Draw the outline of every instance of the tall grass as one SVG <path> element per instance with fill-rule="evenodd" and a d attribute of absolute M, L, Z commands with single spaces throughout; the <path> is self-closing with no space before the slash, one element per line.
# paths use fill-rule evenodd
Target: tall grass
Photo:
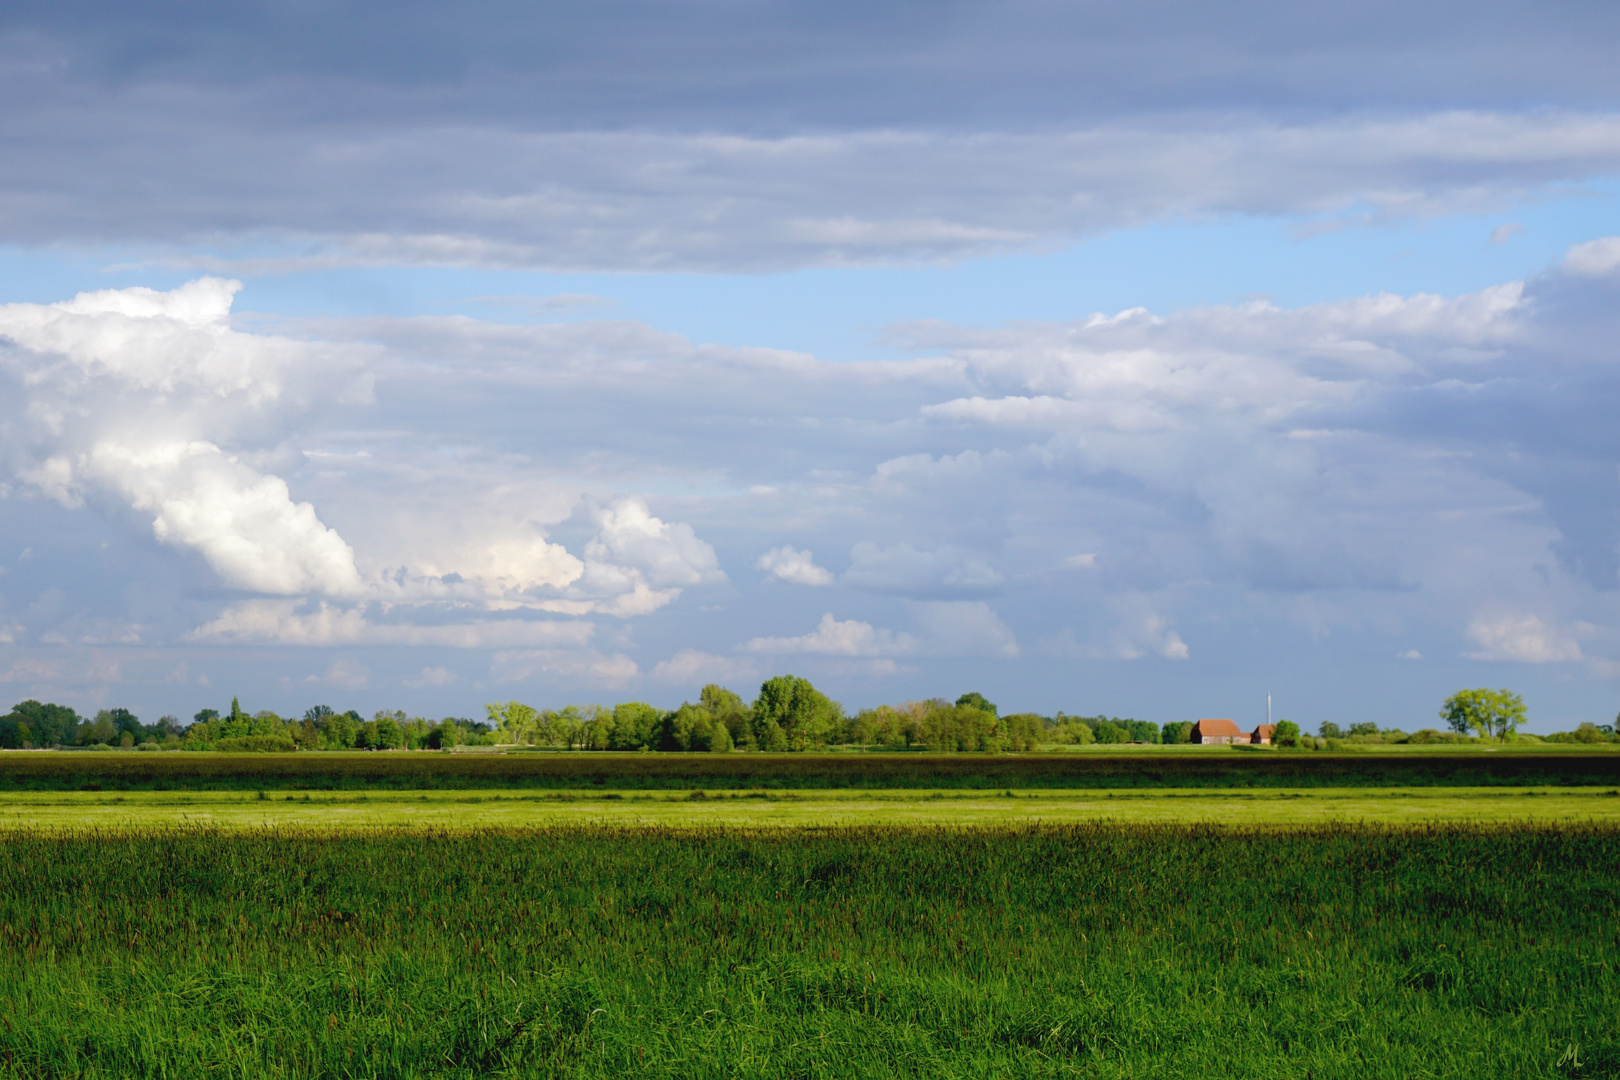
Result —
<path fill-rule="evenodd" d="M 1600 751 L 1531 754 L 1435 753 L 1389 756 L 1238 752 L 1212 747 L 1193 752 L 1084 755 L 521 753 L 517 754 L 361 753 L 242 754 L 184 753 L 0 753 L 0 791 L 128 790 L 579 789 L 593 787 L 619 790 L 913 788 L 980 790 L 1090 788 L 1530 786 L 1620 786 L 1620 754 Z"/>
<path fill-rule="evenodd" d="M 470 1077 L 474 1076 L 823 1077 L 1534 1077 L 1619 1075 L 1620 831 L 1586 827 L 1244 830 L 1082 827 L 1005 830 L 840 829 L 782 832 L 568 829 L 435 833 L 11 833 L 0 846 L 0 1075 L 22 1077 Z"/>

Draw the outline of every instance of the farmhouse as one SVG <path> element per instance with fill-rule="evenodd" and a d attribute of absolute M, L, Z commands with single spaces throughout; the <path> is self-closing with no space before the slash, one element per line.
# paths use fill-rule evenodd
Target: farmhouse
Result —
<path fill-rule="evenodd" d="M 1250 737 L 1250 741 L 1255 744 L 1269 745 L 1272 741 L 1275 725 L 1271 724 L 1260 724 L 1254 731 Z"/>
<path fill-rule="evenodd" d="M 1190 741 L 1194 743 L 1217 744 L 1248 743 L 1251 738 L 1231 719 L 1200 719 L 1193 726 Z"/>

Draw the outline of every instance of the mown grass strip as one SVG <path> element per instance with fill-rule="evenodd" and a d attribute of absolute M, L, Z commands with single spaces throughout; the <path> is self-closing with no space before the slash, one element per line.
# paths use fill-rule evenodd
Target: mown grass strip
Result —
<path fill-rule="evenodd" d="M 0 793 L 0 830 L 20 828 L 147 827 L 206 825 L 221 828 L 306 827 L 363 829 L 385 827 L 471 828 L 592 823 L 678 827 L 795 827 L 829 825 L 998 825 L 1100 821 L 1125 824 L 1212 824 L 1283 827 L 1334 822 L 1400 824 L 1459 822 L 1620 822 L 1620 788 L 1370 788 L 1242 789 L 1005 790 L 995 793 L 964 789 L 683 791 L 419 791 L 104 792 Z"/>

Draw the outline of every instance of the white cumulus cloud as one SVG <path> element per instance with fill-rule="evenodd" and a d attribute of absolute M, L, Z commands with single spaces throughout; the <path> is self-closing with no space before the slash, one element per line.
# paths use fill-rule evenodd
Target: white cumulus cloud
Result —
<path fill-rule="evenodd" d="M 857 620 L 838 620 L 830 613 L 825 613 L 815 629 L 806 634 L 795 637 L 763 637 L 751 639 L 743 647 L 749 651 L 762 654 L 820 654 L 836 656 L 884 656 L 910 652 L 916 641 L 909 635 L 875 628 L 869 623 Z"/>
<path fill-rule="evenodd" d="M 800 551 L 788 546 L 782 546 L 766 552 L 756 563 L 757 568 L 764 571 L 772 578 L 791 583 L 812 586 L 830 586 L 835 580 L 830 571 L 815 564 L 812 552 L 808 550 Z"/>
<path fill-rule="evenodd" d="M 1537 664 L 1579 661 L 1584 658 L 1581 648 L 1574 636 L 1546 623 L 1538 616 L 1531 614 L 1519 614 L 1476 619 L 1468 626 L 1467 635 L 1480 645 L 1482 649 L 1466 654 L 1469 658 L 1483 660 L 1502 660 Z"/>
<path fill-rule="evenodd" d="M 752 658 L 720 655 L 687 648 L 678 651 L 671 657 L 656 664 L 650 675 L 656 681 L 678 686 L 697 687 L 710 683 L 751 682 L 759 678 L 759 666 Z"/>

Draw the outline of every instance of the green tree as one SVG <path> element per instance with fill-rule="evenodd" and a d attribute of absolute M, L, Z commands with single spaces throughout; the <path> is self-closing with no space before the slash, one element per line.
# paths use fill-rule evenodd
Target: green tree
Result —
<path fill-rule="evenodd" d="M 70 707 L 53 704 L 44 704 L 31 698 L 15 705 L 7 716 L 0 718 L 0 745 L 18 749 L 28 743 L 36 747 L 52 747 L 73 741 L 82 719 Z"/>
<path fill-rule="evenodd" d="M 539 731 L 539 713 L 532 707 L 520 702 L 514 701 L 490 703 L 485 706 L 490 722 L 494 725 L 500 741 L 520 745 L 535 741 Z"/>
<path fill-rule="evenodd" d="M 461 729 L 452 718 L 445 718 L 429 732 L 427 744 L 429 749 L 448 749 L 460 744 L 463 739 L 463 733 Z"/>
<path fill-rule="evenodd" d="M 118 733 L 108 710 L 100 710 L 93 720 L 87 721 L 81 725 L 74 740 L 80 745 L 107 744 L 117 737 Z"/>
<path fill-rule="evenodd" d="M 1162 725 L 1160 741 L 1164 744 L 1171 744 L 1190 743 L 1193 724 L 1187 720 L 1178 722 L 1169 722 Z"/>
<path fill-rule="evenodd" d="M 752 709 L 755 740 L 760 749 L 804 750 L 825 744 L 842 718 L 842 709 L 818 691 L 805 679 L 789 675 L 768 679 L 762 686 Z"/>
<path fill-rule="evenodd" d="M 1504 742 L 1525 719 L 1526 713 L 1524 702 L 1520 696 L 1505 689 L 1495 690 L 1481 688 L 1459 691 L 1446 700 L 1439 714 L 1452 730 L 1460 732 L 1477 731 L 1482 738 L 1496 737 Z"/>
<path fill-rule="evenodd" d="M 1001 718 L 998 725 L 1007 742 L 1007 748 L 1016 752 L 1023 752 L 1036 749 L 1045 736 L 1046 724 L 1043 717 L 1033 713 L 1023 713 Z"/>
<path fill-rule="evenodd" d="M 649 704 L 641 702 L 629 702 L 616 705 L 612 711 L 612 725 L 609 737 L 609 749 L 628 750 L 651 749 L 656 746 L 658 737 L 657 729 L 663 717 L 659 710 Z"/>
<path fill-rule="evenodd" d="M 382 710 L 375 714 L 375 723 L 373 749 L 400 749 L 406 745 L 405 725 L 409 722 L 402 710 Z"/>
<path fill-rule="evenodd" d="M 1126 743 L 1131 741 L 1130 733 L 1127 727 L 1104 719 L 1096 725 L 1095 735 L 1097 743 L 1110 744 Z"/>
<path fill-rule="evenodd" d="M 981 693 L 974 691 L 962 695 L 955 701 L 955 705 L 972 707 L 988 713 L 993 717 L 998 715 L 998 710 L 996 705 L 988 701 Z"/>
<path fill-rule="evenodd" d="M 751 711 L 738 694 L 717 684 L 708 684 L 701 689 L 699 704 L 727 729 L 730 746 L 747 749 L 754 746 Z"/>
<path fill-rule="evenodd" d="M 1277 721 L 1272 732 L 1272 743 L 1276 746 L 1290 748 L 1296 748 L 1300 746 L 1301 728 L 1295 723 L 1286 719 Z"/>

